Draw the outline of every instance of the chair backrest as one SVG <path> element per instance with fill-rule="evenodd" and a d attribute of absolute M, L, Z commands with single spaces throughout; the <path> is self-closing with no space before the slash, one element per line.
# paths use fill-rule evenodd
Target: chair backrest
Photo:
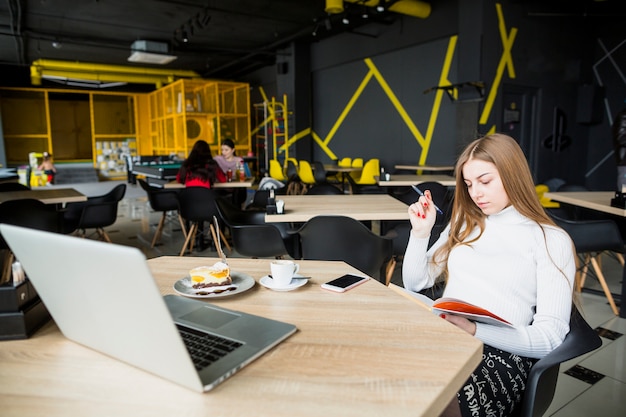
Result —
<path fill-rule="evenodd" d="M 360 176 L 356 183 L 360 185 L 370 185 L 377 184 L 376 177 L 380 175 L 380 164 L 378 158 L 372 158 L 367 161 L 364 165 Z"/>
<path fill-rule="evenodd" d="M 287 158 L 285 162 L 286 164 L 286 176 L 288 181 L 297 181 L 298 179 L 298 165 L 297 160 L 296 160 L 292 158 Z"/>
<path fill-rule="evenodd" d="M 338 166 L 343 167 L 350 167 L 351 165 L 352 159 L 349 157 L 344 157 L 338 161 Z"/>
<path fill-rule="evenodd" d="M 268 162 L 270 163 L 269 172 L 270 177 L 282 182 L 287 180 L 287 177 L 285 175 L 282 167 L 278 160 L 273 159 Z"/>
<path fill-rule="evenodd" d="M 618 225 L 612 219 L 598 220 L 569 220 L 560 218 L 554 215 L 551 215 L 557 225 L 565 230 L 570 236 L 578 253 L 598 252 L 607 250 L 620 253 L 624 253 L 624 243 Z"/>
<path fill-rule="evenodd" d="M 257 258 L 262 257 L 279 257 L 288 254 L 287 248 L 279 230 L 271 224 L 266 224 L 264 220 L 265 213 L 260 211 L 250 211 L 242 210 L 223 198 L 217 198 L 216 205 L 219 216 L 230 230 L 233 241 L 234 248 L 240 255 L 244 256 Z"/>
<path fill-rule="evenodd" d="M 114 224 L 117 218 L 118 204 L 123 198 L 126 190 L 126 184 L 119 184 L 107 193 L 100 196 L 89 197 L 85 203 L 76 207 L 82 207 L 80 219 L 76 228 L 82 229 L 95 228 L 102 228 Z"/>
<path fill-rule="evenodd" d="M 54 205 L 47 205 L 40 201 L 35 199 L 18 199 L 4 202 L 0 204 L 0 223 L 4 223 L 41 230 L 52 232 L 58 232 L 60 227 L 61 221 L 60 212 L 55 209 Z M 9 248 L 0 234 L 0 248 L 4 249 Z"/>
<path fill-rule="evenodd" d="M 20 183 L 14 182 L 3 182 L 5 183 L 0 183 L 0 192 L 11 191 L 22 191 L 29 190 L 31 189 L 27 186 Z"/>
<path fill-rule="evenodd" d="M 229 227 L 237 225 L 265 224 L 265 212 L 258 210 L 243 210 L 224 197 L 218 197 L 215 201 L 217 212 L 224 223 Z"/>
<path fill-rule="evenodd" d="M 317 183 L 311 165 L 308 161 L 304 160 L 300 160 L 298 164 L 298 176 L 303 183 L 311 185 Z"/>
<path fill-rule="evenodd" d="M 178 207 L 180 215 L 186 220 L 191 222 L 204 221 L 212 221 L 214 216 L 218 216 L 216 204 L 217 195 L 215 190 L 204 187 L 187 187 L 180 190 L 178 197 Z"/>
<path fill-rule="evenodd" d="M 336 186 L 332 184 L 328 183 L 318 183 L 307 190 L 306 194 L 311 195 L 340 195 L 344 192 Z"/>
<path fill-rule="evenodd" d="M 137 179 L 140 185 L 146 192 L 152 209 L 156 211 L 165 211 L 178 210 L 178 197 L 179 189 L 168 189 L 153 187 L 148 184 L 144 179 Z"/>
<path fill-rule="evenodd" d="M 538 417 L 543 415 L 552 401 L 559 372 L 559 365 L 563 362 L 577 357 L 596 349 L 602 345 L 602 341 L 596 332 L 592 329 L 573 305 L 569 332 L 562 344 L 546 356 L 535 363 L 530 372 L 520 410 L 519 417 Z"/>
<path fill-rule="evenodd" d="M 320 260 L 342 260 L 369 275 L 379 279 L 385 275 L 381 274 L 383 267 L 392 257 L 392 241 L 375 234 L 360 222 L 352 218 L 344 216 L 316 216 L 304 224 L 298 231 L 303 259 Z"/>
<path fill-rule="evenodd" d="M 327 181 L 327 173 L 325 169 L 323 164 L 319 161 L 314 161 L 313 160 L 312 165 L 314 169 L 313 172 L 316 184 L 320 184 L 328 182 Z"/>
<path fill-rule="evenodd" d="M 98 196 L 88 197 L 88 203 L 114 202 L 118 202 L 122 200 L 125 194 L 126 188 L 126 184 L 118 184 L 112 189 L 108 192 L 102 195 Z"/>
<path fill-rule="evenodd" d="M 351 163 L 351 167 L 358 168 L 362 168 L 364 164 L 364 162 L 363 158 L 357 157 L 359 158 L 354 158 Z"/>

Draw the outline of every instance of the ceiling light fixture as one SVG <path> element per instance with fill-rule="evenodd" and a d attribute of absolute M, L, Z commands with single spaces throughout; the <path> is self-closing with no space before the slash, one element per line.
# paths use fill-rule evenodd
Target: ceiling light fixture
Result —
<path fill-rule="evenodd" d="M 164 65 L 174 61 L 178 57 L 168 54 L 168 45 L 164 43 L 141 40 L 137 40 L 131 46 L 131 54 L 128 59 L 129 62 L 143 63 Z"/>

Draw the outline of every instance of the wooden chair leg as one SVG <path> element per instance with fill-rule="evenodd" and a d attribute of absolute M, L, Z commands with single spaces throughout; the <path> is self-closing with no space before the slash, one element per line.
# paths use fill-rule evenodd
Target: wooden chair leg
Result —
<path fill-rule="evenodd" d="M 625 266 L 625 262 L 623 254 L 619 253 L 615 253 L 616 258 L 617 258 L 623 268 L 624 264 Z"/>
<path fill-rule="evenodd" d="M 179 213 L 178 215 L 179 223 L 180 223 L 182 232 L 185 239 L 187 238 L 187 232 L 184 219 L 182 217 Z"/>
<path fill-rule="evenodd" d="M 109 243 L 112 243 L 112 241 L 108 235 L 104 230 L 103 228 L 97 228 L 96 231 L 101 239 Z"/>
<path fill-rule="evenodd" d="M 580 275 L 579 286 L 581 290 L 586 280 L 587 275 L 590 262 L 591 258 L 591 254 L 586 253 L 588 254 L 584 254 L 584 258 L 583 260 L 584 264 L 582 269 L 580 273 Z"/>
<path fill-rule="evenodd" d="M 229 253 L 232 253 L 232 249 L 227 240 L 222 230 L 220 228 L 219 231 L 221 237 L 221 241 L 228 249 Z"/>
<path fill-rule="evenodd" d="M 611 308 L 616 316 L 619 316 L 619 311 L 616 306 L 612 295 L 609 289 L 604 276 L 601 269 L 600 265 L 597 260 L 596 257 L 592 257 L 591 260 L 592 265 L 605 294 L 611 307 Z"/>
<path fill-rule="evenodd" d="M 392 257 L 390 261 L 387 264 L 386 268 L 385 281 L 385 285 L 388 286 L 391 282 L 392 277 L 395 269 L 396 264 L 396 260 Z"/>
<path fill-rule="evenodd" d="M 179 255 L 179 256 L 183 256 L 185 252 L 188 245 L 192 245 L 190 247 L 190 251 L 192 251 L 193 245 L 193 239 L 195 236 L 197 227 L 198 227 L 197 223 L 193 223 L 190 228 L 186 236 L 186 239 Z"/>
<path fill-rule="evenodd" d="M 156 242 L 160 239 L 164 225 L 167 215 L 167 211 L 164 211 L 156 230 L 151 243 L 151 248 L 154 248 Z"/>

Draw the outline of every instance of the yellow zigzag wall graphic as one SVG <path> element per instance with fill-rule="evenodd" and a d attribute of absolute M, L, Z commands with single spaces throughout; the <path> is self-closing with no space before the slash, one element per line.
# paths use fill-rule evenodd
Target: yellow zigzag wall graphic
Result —
<path fill-rule="evenodd" d="M 418 143 L 422 148 L 418 163 L 422 165 L 426 164 L 429 149 L 435 129 L 437 118 L 445 91 L 441 89 L 437 89 L 425 135 L 421 133 L 378 69 L 369 57 L 364 60 L 369 70 L 325 138 L 322 138 L 314 131 L 310 127 L 299 132 L 287 139 L 285 143 L 279 148 L 279 152 L 284 152 L 297 141 L 309 135 L 332 160 L 337 158 L 329 145 L 335 134 L 368 84 L 374 79 L 377 81 Z M 513 27 L 508 34 L 501 5 L 496 3 L 496 8 L 498 19 L 498 28 L 502 42 L 503 50 L 496 73 L 479 120 L 479 124 L 485 125 L 489 119 L 505 69 L 508 71 L 508 77 L 512 79 L 516 78 L 511 52 L 517 33 L 517 28 Z M 457 42 L 457 36 L 451 36 L 449 41 L 439 80 L 438 86 L 448 86 L 452 84 L 448 78 Z M 496 129 L 495 123 L 487 133 L 494 133 Z M 453 95 L 457 97 L 458 92 L 456 90 Z"/>

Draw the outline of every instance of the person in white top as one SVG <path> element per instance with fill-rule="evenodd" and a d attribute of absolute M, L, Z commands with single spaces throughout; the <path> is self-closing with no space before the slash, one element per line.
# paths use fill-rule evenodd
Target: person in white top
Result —
<path fill-rule="evenodd" d="M 436 216 L 436 210 L 429 191 L 408 209 L 412 228 L 403 263 L 403 283 L 406 289 L 417 292 L 433 286 L 438 279 L 445 279 L 444 297 L 457 298 L 488 310 L 511 323 L 513 328 L 475 322 L 454 314 L 441 314 L 442 318 L 480 339 L 484 343 L 483 360 L 442 415 L 451 416 L 491 415 L 504 416 L 512 414 L 521 401 L 528 373 L 533 364 L 561 344 L 569 330 L 575 274 L 575 249 L 568 234 L 556 226 L 540 205 L 529 168 L 521 148 L 513 138 L 500 134 L 492 134 L 471 142 L 459 157 L 455 168 L 456 186 L 450 222 L 432 247 L 427 246 Z"/>

